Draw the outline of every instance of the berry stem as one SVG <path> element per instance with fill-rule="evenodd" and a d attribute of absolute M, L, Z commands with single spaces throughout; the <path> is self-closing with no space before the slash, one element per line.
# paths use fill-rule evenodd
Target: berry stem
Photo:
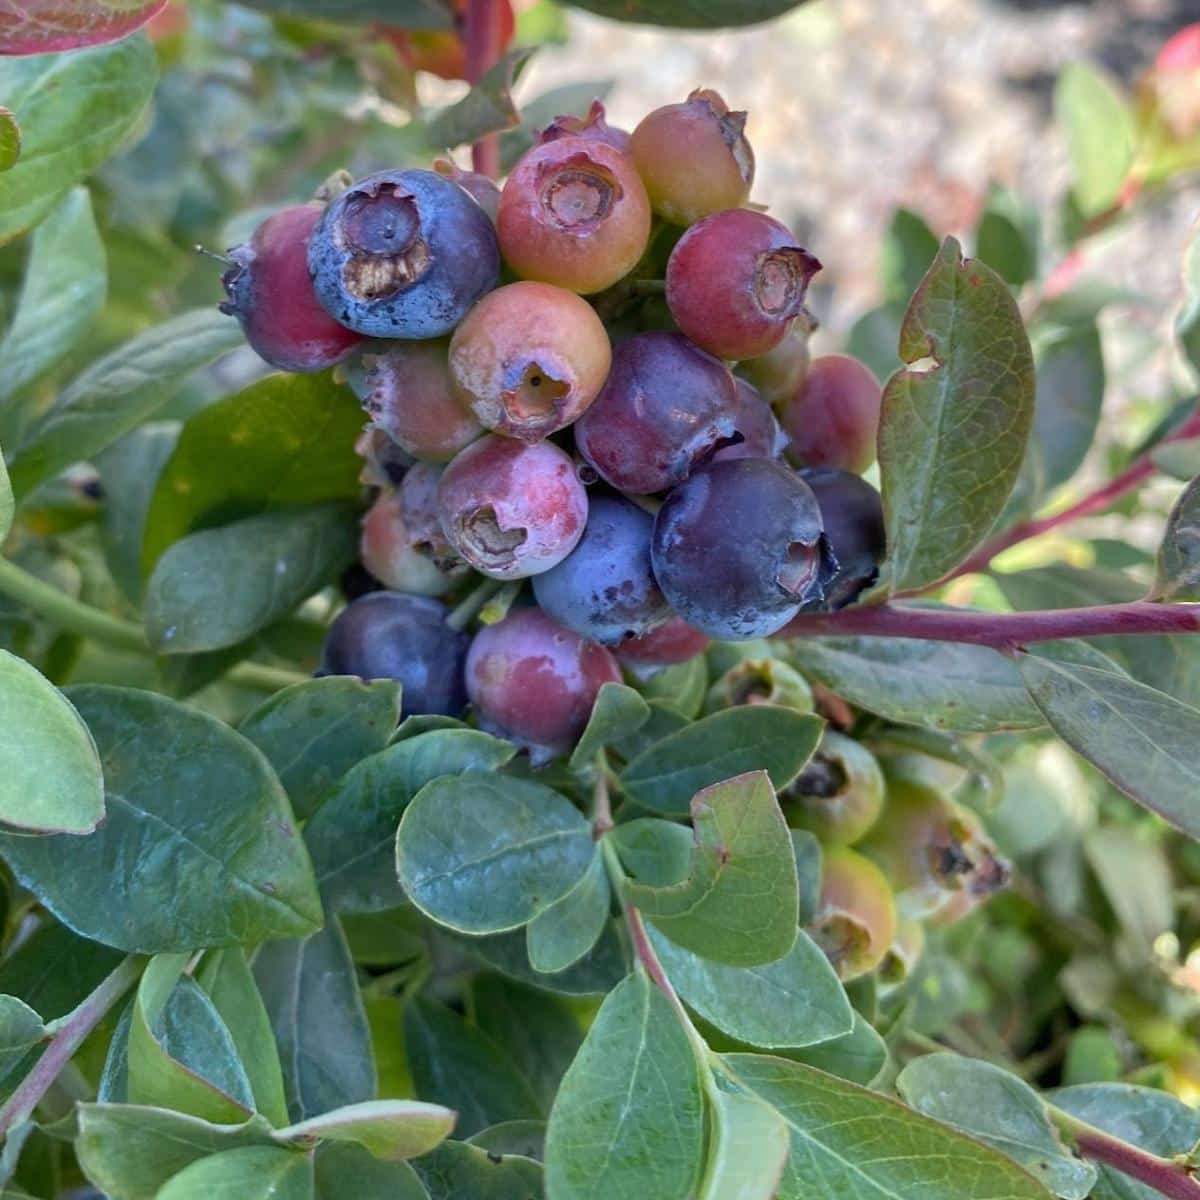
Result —
<path fill-rule="evenodd" d="M 1200 1183 L 1188 1161 L 1164 1159 L 1094 1127 L 1052 1105 L 1048 1105 L 1049 1115 L 1068 1141 L 1083 1158 L 1106 1165 L 1145 1184 L 1171 1200 L 1200 1200 Z"/>
<path fill-rule="evenodd" d="M 31 1116 L 39 1103 L 90 1033 L 134 984 L 141 974 L 145 960 L 131 955 L 123 961 L 76 1009 L 50 1027 L 52 1035 L 46 1050 L 0 1110 L 0 1138 Z"/>
<path fill-rule="evenodd" d="M 898 605 L 863 606 L 829 614 L 807 614 L 796 617 L 780 633 L 784 637 L 852 635 L 970 643 L 1010 652 L 1026 644 L 1070 638 L 1122 634 L 1190 633 L 1200 631 L 1200 604 L 1163 604 L 1147 600 L 1128 603 L 1019 613 L 998 613 L 975 610 L 926 608 Z"/>
<path fill-rule="evenodd" d="M 1126 470 L 1073 505 L 1057 513 L 1041 518 L 1020 522 L 985 542 L 955 570 L 939 582 L 938 586 L 963 575 L 980 572 L 986 568 L 996 556 L 1014 545 L 1044 534 L 1081 518 L 1102 512 L 1110 508 L 1125 495 L 1139 487 L 1158 470 L 1150 449 L 1136 459 Z M 1200 435 L 1200 408 L 1157 444 L 1164 444 Z"/>
<path fill-rule="evenodd" d="M 501 0 L 468 0 L 465 27 L 466 60 L 468 80 L 474 86 L 501 57 L 503 37 Z M 493 133 L 487 135 L 472 146 L 473 170 L 492 179 L 498 178 L 500 170 L 499 137 Z"/>
<path fill-rule="evenodd" d="M 451 612 L 446 619 L 446 625 L 456 631 L 463 631 L 471 622 L 504 585 L 499 581 L 489 578 L 484 578 Z"/>

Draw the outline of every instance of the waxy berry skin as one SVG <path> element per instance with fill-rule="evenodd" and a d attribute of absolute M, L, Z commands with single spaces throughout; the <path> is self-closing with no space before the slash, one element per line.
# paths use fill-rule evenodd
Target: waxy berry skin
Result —
<path fill-rule="evenodd" d="M 438 505 L 443 530 L 451 544 L 472 567 L 491 578 L 510 580 L 537 575 L 561 562 L 578 543 L 587 521 L 588 499 L 571 458 L 551 442 L 528 444 L 491 434 L 469 446 L 447 466 L 439 484 Z"/>
<path fill-rule="evenodd" d="M 367 364 L 366 389 L 363 406 L 375 426 L 385 432 L 408 454 L 426 462 L 447 462 L 483 433 L 483 429 L 462 401 L 454 385 L 448 361 L 449 344 L 445 339 L 396 343 L 381 354 L 369 357 Z"/>
<path fill-rule="evenodd" d="M 593 99 L 586 117 L 559 115 L 537 135 L 537 144 L 542 144 L 568 137 L 577 136 L 605 143 L 623 154 L 631 153 L 631 136 L 628 131 L 607 124 L 605 105 L 598 99 Z"/>
<path fill-rule="evenodd" d="M 485 212 L 494 224 L 497 216 L 500 194 L 500 190 L 496 183 L 488 176 L 477 172 L 461 169 L 452 159 L 440 158 L 434 161 L 433 166 L 434 171 L 457 184 L 469 193 Z"/>
<path fill-rule="evenodd" d="M 720 95 L 710 89 L 697 89 L 682 103 L 665 106 L 650 112 L 634 130 L 631 138 L 632 154 L 656 213 L 675 224 L 689 225 L 713 213 L 742 206 L 748 201 L 755 172 L 754 154 L 744 134 L 745 112 L 731 112 Z"/>
<path fill-rule="evenodd" d="M 826 355 L 813 360 L 803 383 L 792 399 L 785 404 L 780 414 L 783 426 L 790 439 L 786 454 L 792 462 L 801 467 L 830 467 L 861 474 L 875 461 L 882 392 L 880 384 L 868 367 L 856 358 L 844 355 Z"/>
<path fill-rule="evenodd" d="M 802 469 L 799 474 L 813 492 L 821 509 L 826 538 L 837 566 L 825 583 L 827 608 L 836 610 L 850 603 L 877 578 L 879 565 L 884 557 L 886 542 L 884 515 L 880 493 L 857 474 L 830 468 Z"/>
<path fill-rule="evenodd" d="M 686 479 L 695 466 L 711 457 L 723 445 L 736 442 L 738 401 L 734 378 L 724 363 L 698 348 L 679 333 L 655 331 L 633 336 L 615 347 L 610 375 L 599 396 L 575 426 L 576 447 L 585 459 L 609 485 L 628 494 L 651 494 L 663 491 Z"/>
<path fill-rule="evenodd" d="M 668 666 L 690 661 L 706 651 L 712 640 L 706 635 L 692 628 L 680 616 L 672 615 L 663 624 L 643 635 L 624 641 L 615 651 L 619 660 L 635 668 Z"/>
<path fill-rule="evenodd" d="M 572 292 L 543 283 L 524 281 L 499 288 L 483 298 L 458 327 L 450 343 L 449 367 L 459 399 L 485 428 L 532 443 L 576 421 L 598 395 L 608 375 L 613 353 L 605 327 L 592 306 Z"/>
<path fill-rule="evenodd" d="M 388 591 L 374 591 L 355 600 L 341 612 L 328 631 L 318 675 L 351 675 L 366 679 L 396 679 L 402 683 L 402 712 L 405 716 L 419 714 L 460 715 L 467 704 L 463 670 L 470 637 L 445 625 L 448 610 L 438 600 Z"/>
<path fill-rule="evenodd" d="M 515 609 L 497 624 L 483 628 L 475 637 L 466 660 L 466 687 L 482 726 L 531 748 L 540 759 L 568 751 L 584 729 L 602 684 L 621 681 L 619 666 L 608 649 L 579 637 L 536 608 Z"/>
<path fill-rule="evenodd" d="M 504 259 L 518 275 L 585 294 L 600 292 L 628 274 L 646 251 L 651 227 L 651 210 L 646 190 L 630 158 L 604 142 L 588 136 L 567 136 L 536 146 L 522 157 L 503 186 L 497 218 L 497 230 Z"/>
<path fill-rule="evenodd" d="M 712 461 L 723 461 L 741 458 L 778 458 L 786 444 L 786 438 L 772 410 L 754 387 L 745 380 L 734 376 L 737 400 L 734 420 L 737 434 L 741 440 L 720 449 L 712 456 Z"/>
<path fill-rule="evenodd" d="M 350 328 L 375 338 L 432 339 L 450 333 L 473 304 L 496 285 L 499 273 L 499 254 L 494 228 L 486 213 L 461 186 L 426 169 L 379 172 L 354 184 L 330 204 L 309 243 L 308 264 L 317 298 L 331 316 Z"/>
<path fill-rule="evenodd" d="M 317 203 L 289 207 L 264 220 L 248 242 L 229 251 L 232 264 L 221 279 L 229 300 L 220 306 L 221 311 L 238 319 L 251 347 L 271 366 L 290 372 L 317 372 L 338 363 L 361 343 L 362 338 L 333 319 L 318 302 L 308 275 L 307 254 L 309 239 L 324 210 Z"/>
<path fill-rule="evenodd" d="M 587 523 L 582 539 L 562 563 L 533 579 L 533 591 L 542 610 L 573 632 L 602 644 L 615 646 L 632 637 L 644 634 L 665 621 L 671 612 L 652 574 L 650 544 L 654 518 L 624 497 L 601 495 L 590 497 Z"/>
<path fill-rule="evenodd" d="M 731 360 L 751 359 L 769 352 L 782 341 L 796 317 L 803 312 L 808 283 L 822 264 L 796 242 L 787 227 L 765 214 L 742 209 L 731 209 L 709 216 L 689 228 L 672 251 L 666 270 L 666 299 L 679 329 L 698 345 L 718 357 Z"/>
<path fill-rule="evenodd" d="M 425 596 L 438 596 L 448 591 L 465 572 L 465 567 L 443 569 L 430 553 L 419 532 L 413 530 L 405 518 L 403 502 L 399 493 L 384 491 L 376 500 L 363 519 L 360 543 L 360 558 L 365 568 L 387 588 Z"/>
<path fill-rule="evenodd" d="M 703 466 L 668 496 L 657 516 L 652 544 L 652 561 L 656 577 L 669 602 L 689 624 L 719 640 L 745 640 L 774 634 L 799 612 L 819 607 L 823 600 L 822 578 L 830 563 L 817 502 L 809 488 L 784 465 L 764 459 L 744 459 Z"/>

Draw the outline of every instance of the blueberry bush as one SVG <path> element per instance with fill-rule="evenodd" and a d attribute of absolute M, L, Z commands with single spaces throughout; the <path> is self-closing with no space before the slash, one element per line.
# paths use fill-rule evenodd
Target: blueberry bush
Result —
<path fill-rule="evenodd" d="M 1200 175 L 1200 25 L 1178 31 L 1129 92 L 1091 64 L 1071 64 L 1055 85 L 1072 177 L 1053 220 L 997 185 L 973 228 L 938 230 L 903 208 L 890 220 L 879 308 L 862 315 L 839 352 L 810 356 L 810 283 L 847 247 L 799 245 L 783 201 L 755 190 L 754 120 L 699 80 L 625 130 L 607 121 L 600 79 L 515 103 L 512 87 L 532 53 L 565 32 L 563 6 L 499 0 L 18 0 L 0 9 L 0 1195 L 18 1200 L 1135 1200 L 1200 1198 L 1200 479 L 1200 240 L 1186 256 L 1162 392 L 1129 400 L 1106 385 L 1107 312 L 1139 302 L 1089 269 L 1089 255 Z M 701 29 L 767 21 L 795 0 L 571 0 L 602 17 Z M 465 82 L 442 107 L 420 103 L 427 74 Z"/>

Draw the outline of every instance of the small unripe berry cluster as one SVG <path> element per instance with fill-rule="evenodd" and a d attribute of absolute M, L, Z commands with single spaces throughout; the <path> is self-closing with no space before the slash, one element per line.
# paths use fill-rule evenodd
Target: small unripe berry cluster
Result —
<path fill-rule="evenodd" d="M 460 713 L 465 693 L 483 724 L 545 751 L 570 748 L 603 682 L 695 657 L 709 641 L 769 637 L 800 613 L 849 604 L 873 579 L 884 547 L 880 496 L 858 476 L 873 460 L 881 388 L 864 365 L 839 355 L 808 362 L 806 292 L 820 265 L 781 222 L 749 204 L 755 163 L 740 114 L 709 90 L 649 113 L 631 134 L 609 125 L 598 102 L 585 118 L 557 117 L 516 164 L 502 186 L 443 162 L 434 170 L 384 170 L 351 184 L 324 205 L 303 204 L 274 215 L 232 254 L 227 305 L 262 358 L 287 371 L 321 371 L 343 362 L 368 416 L 364 480 L 380 491 L 363 524 L 362 563 L 389 593 L 352 602 L 332 633 L 324 669 L 404 677 L 406 711 Z M 508 583 L 530 579 L 534 610 L 518 597 L 508 616 L 469 639 L 431 616 L 478 585 L 477 574 Z"/>

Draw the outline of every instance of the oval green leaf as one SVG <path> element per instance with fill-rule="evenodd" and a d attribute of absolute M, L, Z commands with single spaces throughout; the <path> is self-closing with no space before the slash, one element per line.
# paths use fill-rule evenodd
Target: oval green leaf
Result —
<path fill-rule="evenodd" d="M 305 1146 L 324 1141 L 351 1142 L 363 1146 L 376 1158 L 388 1161 L 406 1160 L 428 1153 L 444 1140 L 455 1126 L 456 1113 L 446 1108 L 413 1100 L 384 1100 L 365 1102 L 336 1109 L 276 1131 L 273 1135 L 277 1141 Z"/>
<path fill-rule="evenodd" d="M 709 1148 L 706 1175 L 699 1194 L 699 1200 L 774 1200 L 789 1155 L 790 1139 L 787 1123 L 779 1113 L 769 1105 L 755 1097 L 720 1091 L 711 1100 L 712 1141 Z"/>
<path fill-rule="evenodd" d="M 560 900 L 537 915 L 526 928 L 529 961 L 536 972 L 551 974 L 563 971 L 581 959 L 596 945 L 608 922 L 611 904 L 611 890 L 601 854 L 597 850 L 588 869 L 576 886 Z"/>
<path fill-rule="evenodd" d="M 1200 599 L 1200 476 L 1188 484 L 1172 509 L 1157 559 L 1157 572 L 1154 594 L 1155 598 L 1172 601 L 1195 601 Z"/>
<path fill-rule="evenodd" d="M 307 1155 L 280 1148 L 266 1147 L 247 1147 L 221 1153 L 195 1162 L 171 1179 L 159 1192 L 156 1200 L 313 1200 L 313 1162 Z"/>
<path fill-rule="evenodd" d="M 805 0 L 567 0 L 572 6 L 618 20 L 664 26 L 703 29 L 746 26 L 773 19 L 799 6 Z"/>

